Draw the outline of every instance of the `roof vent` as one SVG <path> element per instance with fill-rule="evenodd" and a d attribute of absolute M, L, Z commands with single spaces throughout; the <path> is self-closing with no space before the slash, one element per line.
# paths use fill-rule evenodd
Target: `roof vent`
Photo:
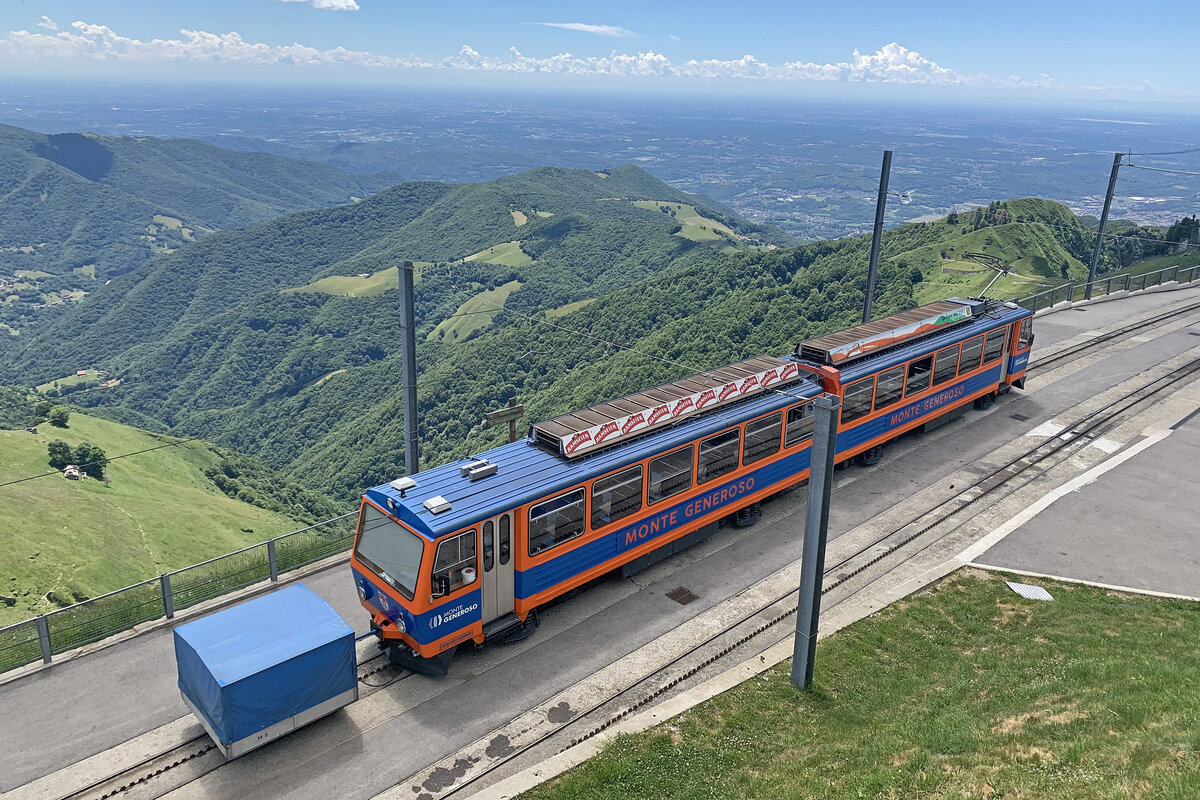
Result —
<path fill-rule="evenodd" d="M 416 488 L 418 484 L 410 477 L 407 476 L 391 481 L 389 486 L 400 493 L 401 498 L 405 498 L 405 492 L 410 489 Z"/>
<path fill-rule="evenodd" d="M 451 509 L 451 504 L 443 497 L 439 495 L 425 500 L 423 504 L 425 508 L 433 514 L 439 514 Z"/>
<path fill-rule="evenodd" d="M 496 474 L 498 470 L 498 465 L 490 462 L 486 459 L 479 459 L 460 466 L 460 476 L 469 478 L 472 482 L 488 476 Z"/>

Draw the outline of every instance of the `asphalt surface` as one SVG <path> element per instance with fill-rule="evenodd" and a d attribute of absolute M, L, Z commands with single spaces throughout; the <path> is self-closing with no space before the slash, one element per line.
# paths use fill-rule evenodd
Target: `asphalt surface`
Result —
<path fill-rule="evenodd" d="M 205 781 L 208 797 L 369 797 L 612 661 L 652 640 L 800 556 L 804 492 L 796 492 L 766 506 L 762 522 L 752 528 L 720 530 L 711 540 L 627 580 L 610 578 L 572 600 L 546 609 L 541 629 L 523 643 L 459 654 L 447 679 L 409 678 L 359 701 L 362 708 L 383 708 L 385 701 L 410 706 L 362 727 L 343 711 L 224 767 Z M 1196 469 L 1200 424 L 1193 419 L 1163 441 L 1104 476 L 1102 482 L 1065 497 L 978 559 L 983 563 L 1195 595 L 1198 547 L 1188 547 L 1188 526 L 1200 510 L 1200 495 L 1188 486 L 1187 475 Z M 0 792 L 10 790 L 188 714 L 178 695 L 170 628 L 157 630 L 0 686 L 0 741 L 22 743 L 0 749 Z M 840 471 L 831 514 L 832 539 L 958 470 L 1074 404 L 1200 342 L 1185 331 L 1175 331 L 1122 351 L 1081 372 L 1031 393 L 1014 392 L 985 413 L 976 411 L 930 435 L 908 435 L 888 447 L 881 467 Z M 1035 350 L 1155 308 L 1200 298 L 1200 288 L 1128 298 L 1037 318 Z M 344 564 L 303 579 L 360 632 L 367 626 Z M 664 595 L 682 585 L 701 597 L 689 606 L 679 606 Z"/>

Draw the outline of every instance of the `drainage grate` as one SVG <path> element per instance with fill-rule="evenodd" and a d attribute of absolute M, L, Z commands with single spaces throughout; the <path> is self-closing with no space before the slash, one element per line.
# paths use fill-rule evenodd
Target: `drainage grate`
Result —
<path fill-rule="evenodd" d="M 686 605 L 699 599 L 698 595 L 684 587 L 678 587 L 666 593 L 667 597 L 682 605 Z"/>
<path fill-rule="evenodd" d="M 1016 413 L 1009 415 L 1012 419 L 1023 422 L 1028 421 L 1030 417 L 1023 414 Z"/>
<path fill-rule="evenodd" d="M 1053 597 L 1046 589 L 1042 587 L 1008 581 L 1006 581 L 1007 586 L 1012 590 L 1025 598 L 1047 601 L 1052 601 Z"/>

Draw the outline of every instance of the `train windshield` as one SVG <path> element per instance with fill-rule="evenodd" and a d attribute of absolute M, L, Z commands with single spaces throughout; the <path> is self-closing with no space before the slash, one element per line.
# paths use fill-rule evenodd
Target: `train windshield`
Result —
<path fill-rule="evenodd" d="M 409 599 L 413 599 L 425 543 L 417 535 L 398 524 L 369 503 L 364 503 L 360 521 L 355 553 L 357 559 Z"/>

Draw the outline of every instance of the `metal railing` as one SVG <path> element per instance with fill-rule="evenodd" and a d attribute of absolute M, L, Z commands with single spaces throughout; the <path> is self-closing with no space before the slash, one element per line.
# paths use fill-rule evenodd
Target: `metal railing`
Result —
<path fill-rule="evenodd" d="M 176 612 L 257 583 L 277 580 L 280 575 L 348 550 L 353 542 L 357 512 L 351 512 L 303 529 L 278 537 L 93 598 L 0 629 L 0 673 L 40 660 L 49 664 L 54 655 L 72 650 L 154 620 L 173 617 Z"/>
<path fill-rule="evenodd" d="M 178 611 L 263 581 L 276 581 L 279 575 L 347 550 L 353 544 L 355 511 L 339 517 L 182 569 L 0 629 L 0 673 L 39 660 L 49 664 L 52 656 L 89 644 L 153 620 L 172 617 Z M 1135 276 L 1131 273 L 1103 276 L 1090 284 L 1090 297 L 1106 296 L 1118 291 L 1136 292 L 1169 282 L 1190 283 L 1200 278 L 1200 266 L 1186 267 L 1175 266 Z M 1014 301 L 1035 312 L 1071 300 L 1081 300 L 1089 295 L 1087 283 L 1069 283 Z"/>
<path fill-rule="evenodd" d="M 1117 292 L 1131 293 L 1173 282 L 1179 284 L 1191 283 L 1200 278 L 1200 266 L 1183 267 L 1178 265 L 1142 274 L 1125 273 L 1100 277 L 1089 284 L 1069 282 L 1045 291 L 1014 301 L 1030 310 L 1036 312 L 1065 302 L 1107 296 Z"/>

